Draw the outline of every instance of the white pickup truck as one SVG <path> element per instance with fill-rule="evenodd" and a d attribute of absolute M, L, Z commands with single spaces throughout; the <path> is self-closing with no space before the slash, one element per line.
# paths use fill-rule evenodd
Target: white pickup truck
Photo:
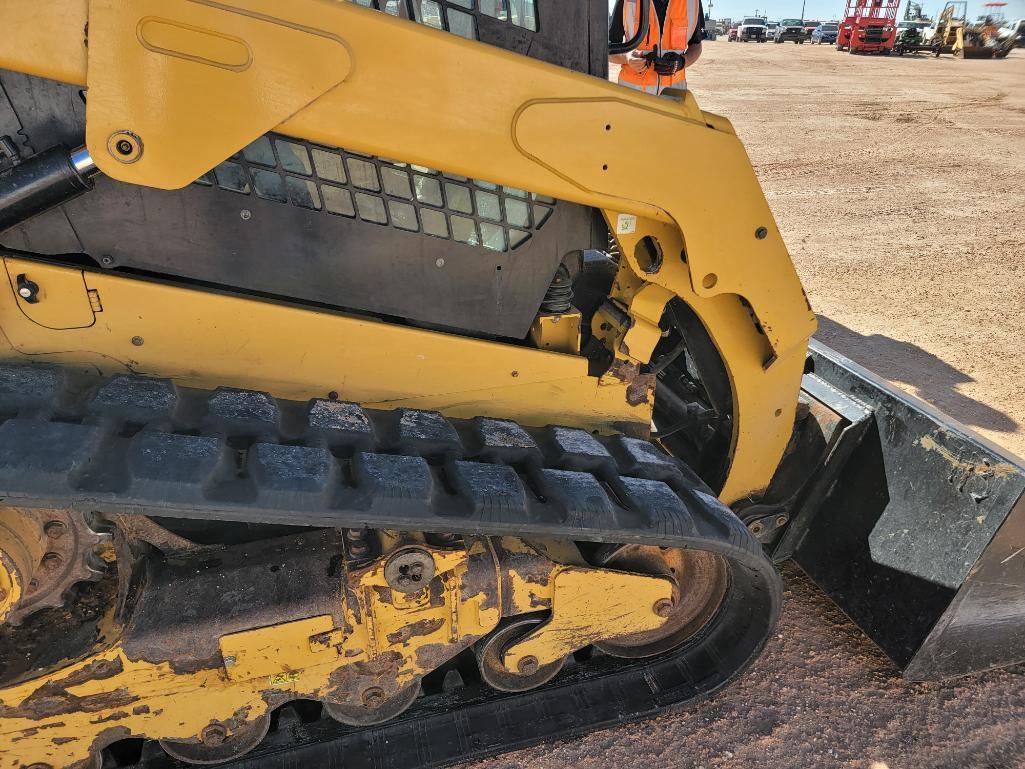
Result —
<path fill-rule="evenodd" d="M 760 42 L 764 42 L 767 38 L 767 29 L 766 18 L 762 17 L 745 17 L 738 28 L 737 40 L 741 42 L 745 42 L 753 40 Z"/>

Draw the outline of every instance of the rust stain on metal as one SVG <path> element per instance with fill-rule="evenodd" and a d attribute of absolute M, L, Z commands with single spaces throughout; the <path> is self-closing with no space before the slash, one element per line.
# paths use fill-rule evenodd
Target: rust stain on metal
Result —
<path fill-rule="evenodd" d="M 656 378 L 655 374 L 641 374 L 640 365 L 636 363 L 618 359 L 613 361 L 606 374 L 627 385 L 626 392 L 627 403 L 631 406 L 636 406 L 651 403 L 655 388 Z"/>
<path fill-rule="evenodd" d="M 392 644 L 404 644 L 409 642 L 414 636 L 427 636 L 432 634 L 440 629 L 444 626 L 445 622 L 444 618 L 439 617 L 432 619 L 423 619 L 405 626 L 394 632 L 387 634 L 387 641 Z"/>
<path fill-rule="evenodd" d="M 84 696 L 72 695 L 63 689 L 60 682 L 49 682 L 38 689 L 18 706 L 0 706 L 0 718 L 23 718 L 31 720 L 40 720 L 58 715 L 83 712 L 93 713 L 126 706 L 138 701 L 139 697 L 125 688 Z"/>
<path fill-rule="evenodd" d="M 329 694 L 325 699 L 340 703 L 349 702 L 353 704 L 361 704 L 360 693 L 371 686 L 380 686 L 386 693 L 398 691 L 397 678 L 405 660 L 403 655 L 396 651 L 389 651 L 365 661 L 357 662 L 341 666 L 330 675 L 328 684 Z"/>
<path fill-rule="evenodd" d="M 457 641 L 450 643 L 425 644 L 415 650 L 416 666 L 422 670 L 434 670 L 450 660 L 457 654 L 470 646 L 478 640 L 480 636 L 472 635 L 465 635 Z"/>
<path fill-rule="evenodd" d="M 11 742 L 17 742 L 23 739 L 27 739 L 35 736 L 41 731 L 45 729 L 62 728 L 67 725 L 63 722 L 52 722 L 54 723 L 42 724 L 36 727 L 32 727 L 22 730 L 19 735 L 11 738 Z"/>
<path fill-rule="evenodd" d="M 917 442 L 924 450 L 936 452 L 941 456 L 951 465 L 953 470 L 971 474 L 987 473 L 995 477 L 1006 477 L 1016 475 L 1019 471 L 1015 466 L 1005 462 L 992 464 L 985 461 L 981 464 L 964 460 L 952 451 L 938 442 L 933 435 L 925 435 Z"/>
<path fill-rule="evenodd" d="M 95 724 L 105 723 L 115 721 L 122 720 L 131 716 L 127 711 L 117 711 L 110 714 L 90 721 L 90 723 Z"/>
<path fill-rule="evenodd" d="M 125 706 L 138 701 L 139 697 L 124 687 L 91 695 L 80 696 L 69 693 L 68 689 L 88 682 L 108 679 L 118 675 L 124 670 L 121 659 L 110 660 L 96 660 L 71 673 L 63 679 L 49 681 L 41 685 L 17 706 L 0 706 L 0 718 L 22 718 L 37 720 L 78 712 L 92 713 Z"/>
<path fill-rule="evenodd" d="M 498 608 L 499 598 L 494 555 L 489 546 L 478 541 L 471 541 L 467 543 L 468 555 L 467 568 L 462 574 L 460 578 L 459 590 L 464 600 L 472 600 L 480 597 L 479 609 L 488 610 Z M 480 549 L 476 547 L 482 545 Z"/>
<path fill-rule="evenodd" d="M 542 609 L 552 609 L 552 599 L 539 597 L 537 595 L 531 594 L 530 599 L 531 608 Z"/>

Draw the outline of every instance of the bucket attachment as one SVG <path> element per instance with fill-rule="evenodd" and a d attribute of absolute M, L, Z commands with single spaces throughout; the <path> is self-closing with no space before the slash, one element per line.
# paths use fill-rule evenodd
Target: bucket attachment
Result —
<path fill-rule="evenodd" d="M 818 467 L 784 505 L 789 522 L 772 550 L 777 561 L 791 557 L 902 670 L 905 678 L 924 682 L 1025 662 L 1025 463 L 918 399 L 900 391 L 828 347 L 813 341 L 802 391 L 803 412 L 789 453 L 772 485 L 798 474 L 793 462 Z"/>

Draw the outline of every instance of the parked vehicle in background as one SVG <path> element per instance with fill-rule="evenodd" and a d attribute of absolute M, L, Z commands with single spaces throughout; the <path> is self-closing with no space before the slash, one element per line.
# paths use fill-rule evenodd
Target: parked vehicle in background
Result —
<path fill-rule="evenodd" d="M 915 26 L 911 26 L 897 31 L 898 35 L 893 46 L 893 52 L 900 56 L 907 54 L 905 53 L 916 54 L 921 51 L 932 51 L 931 45 L 926 45 L 923 41 L 923 30 Z"/>
<path fill-rule="evenodd" d="M 805 35 L 805 39 L 810 39 L 813 32 L 818 27 L 821 22 L 814 20 L 804 20 L 803 25 Z"/>
<path fill-rule="evenodd" d="M 741 42 L 753 41 L 764 42 L 767 38 L 766 18 L 762 17 L 745 17 L 742 21 L 738 28 L 737 39 Z"/>
<path fill-rule="evenodd" d="M 783 19 L 777 28 L 773 39 L 775 43 L 782 43 L 788 41 L 792 41 L 796 43 L 803 43 L 805 39 L 804 28 L 804 22 L 800 19 Z"/>
<path fill-rule="evenodd" d="M 728 30 L 727 39 L 728 42 L 736 41 L 738 33 L 738 26 L 733 26 Z"/>
<path fill-rule="evenodd" d="M 848 0 L 843 21 L 840 25 L 836 43 L 837 50 L 847 49 L 851 54 L 864 53 L 881 53 L 888 56 L 894 46 L 896 30 L 896 13 L 902 0 Z"/>
<path fill-rule="evenodd" d="M 826 22 L 821 24 L 813 31 L 811 39 L 811 44 L 822 44 L 826 43 L 831 44 L 835 43 L 837 39 L 839 30 L 839 23 L 835 22 Z"/>
<path fill-rule="evenodd" d="M 897 23 L 896 34 L 896 41 L 902 41 L 910 30 L 915 30 L 916 34 L 915 36 L 924 40 L 926 30 L 932 25 L 932 21 L 903 20 Z"/>
<path fill-rule="evenodd" d="M 998 35 L 1002 41 L 1011 36 L 1015 38 L 1017 47 L 1025 48 L 1025 19 L 1017 19 L 1017 20 L 1005 22 L 999 29 Z"/>
<path fill-rule="evenodd" d="M 766 21 L 766 31 L 767 37 L 771 38 L 774 37 L 775 33 L 779 26 L 779 21 Z"/>

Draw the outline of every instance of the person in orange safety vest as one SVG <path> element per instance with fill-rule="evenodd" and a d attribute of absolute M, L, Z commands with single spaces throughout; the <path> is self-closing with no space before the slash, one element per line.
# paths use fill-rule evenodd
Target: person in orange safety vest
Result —
<path fill-rule="evenodd" d="M 611 19 L 609 40 L 615 42 L 628 40 L 636 34 L 640 19 L 640 2 L 651 2 L 648 34 L 634 51 L 627 54 L 614 54 L 609 56 L 610 63 L 621 65 L 619 84 L 657 95 L 665 88 L 686 89 L 686 68 L 693 65 L 700 56 L 702 35 L 705 24 L 703 10 L 700 0 L 617 0 Z"/>

